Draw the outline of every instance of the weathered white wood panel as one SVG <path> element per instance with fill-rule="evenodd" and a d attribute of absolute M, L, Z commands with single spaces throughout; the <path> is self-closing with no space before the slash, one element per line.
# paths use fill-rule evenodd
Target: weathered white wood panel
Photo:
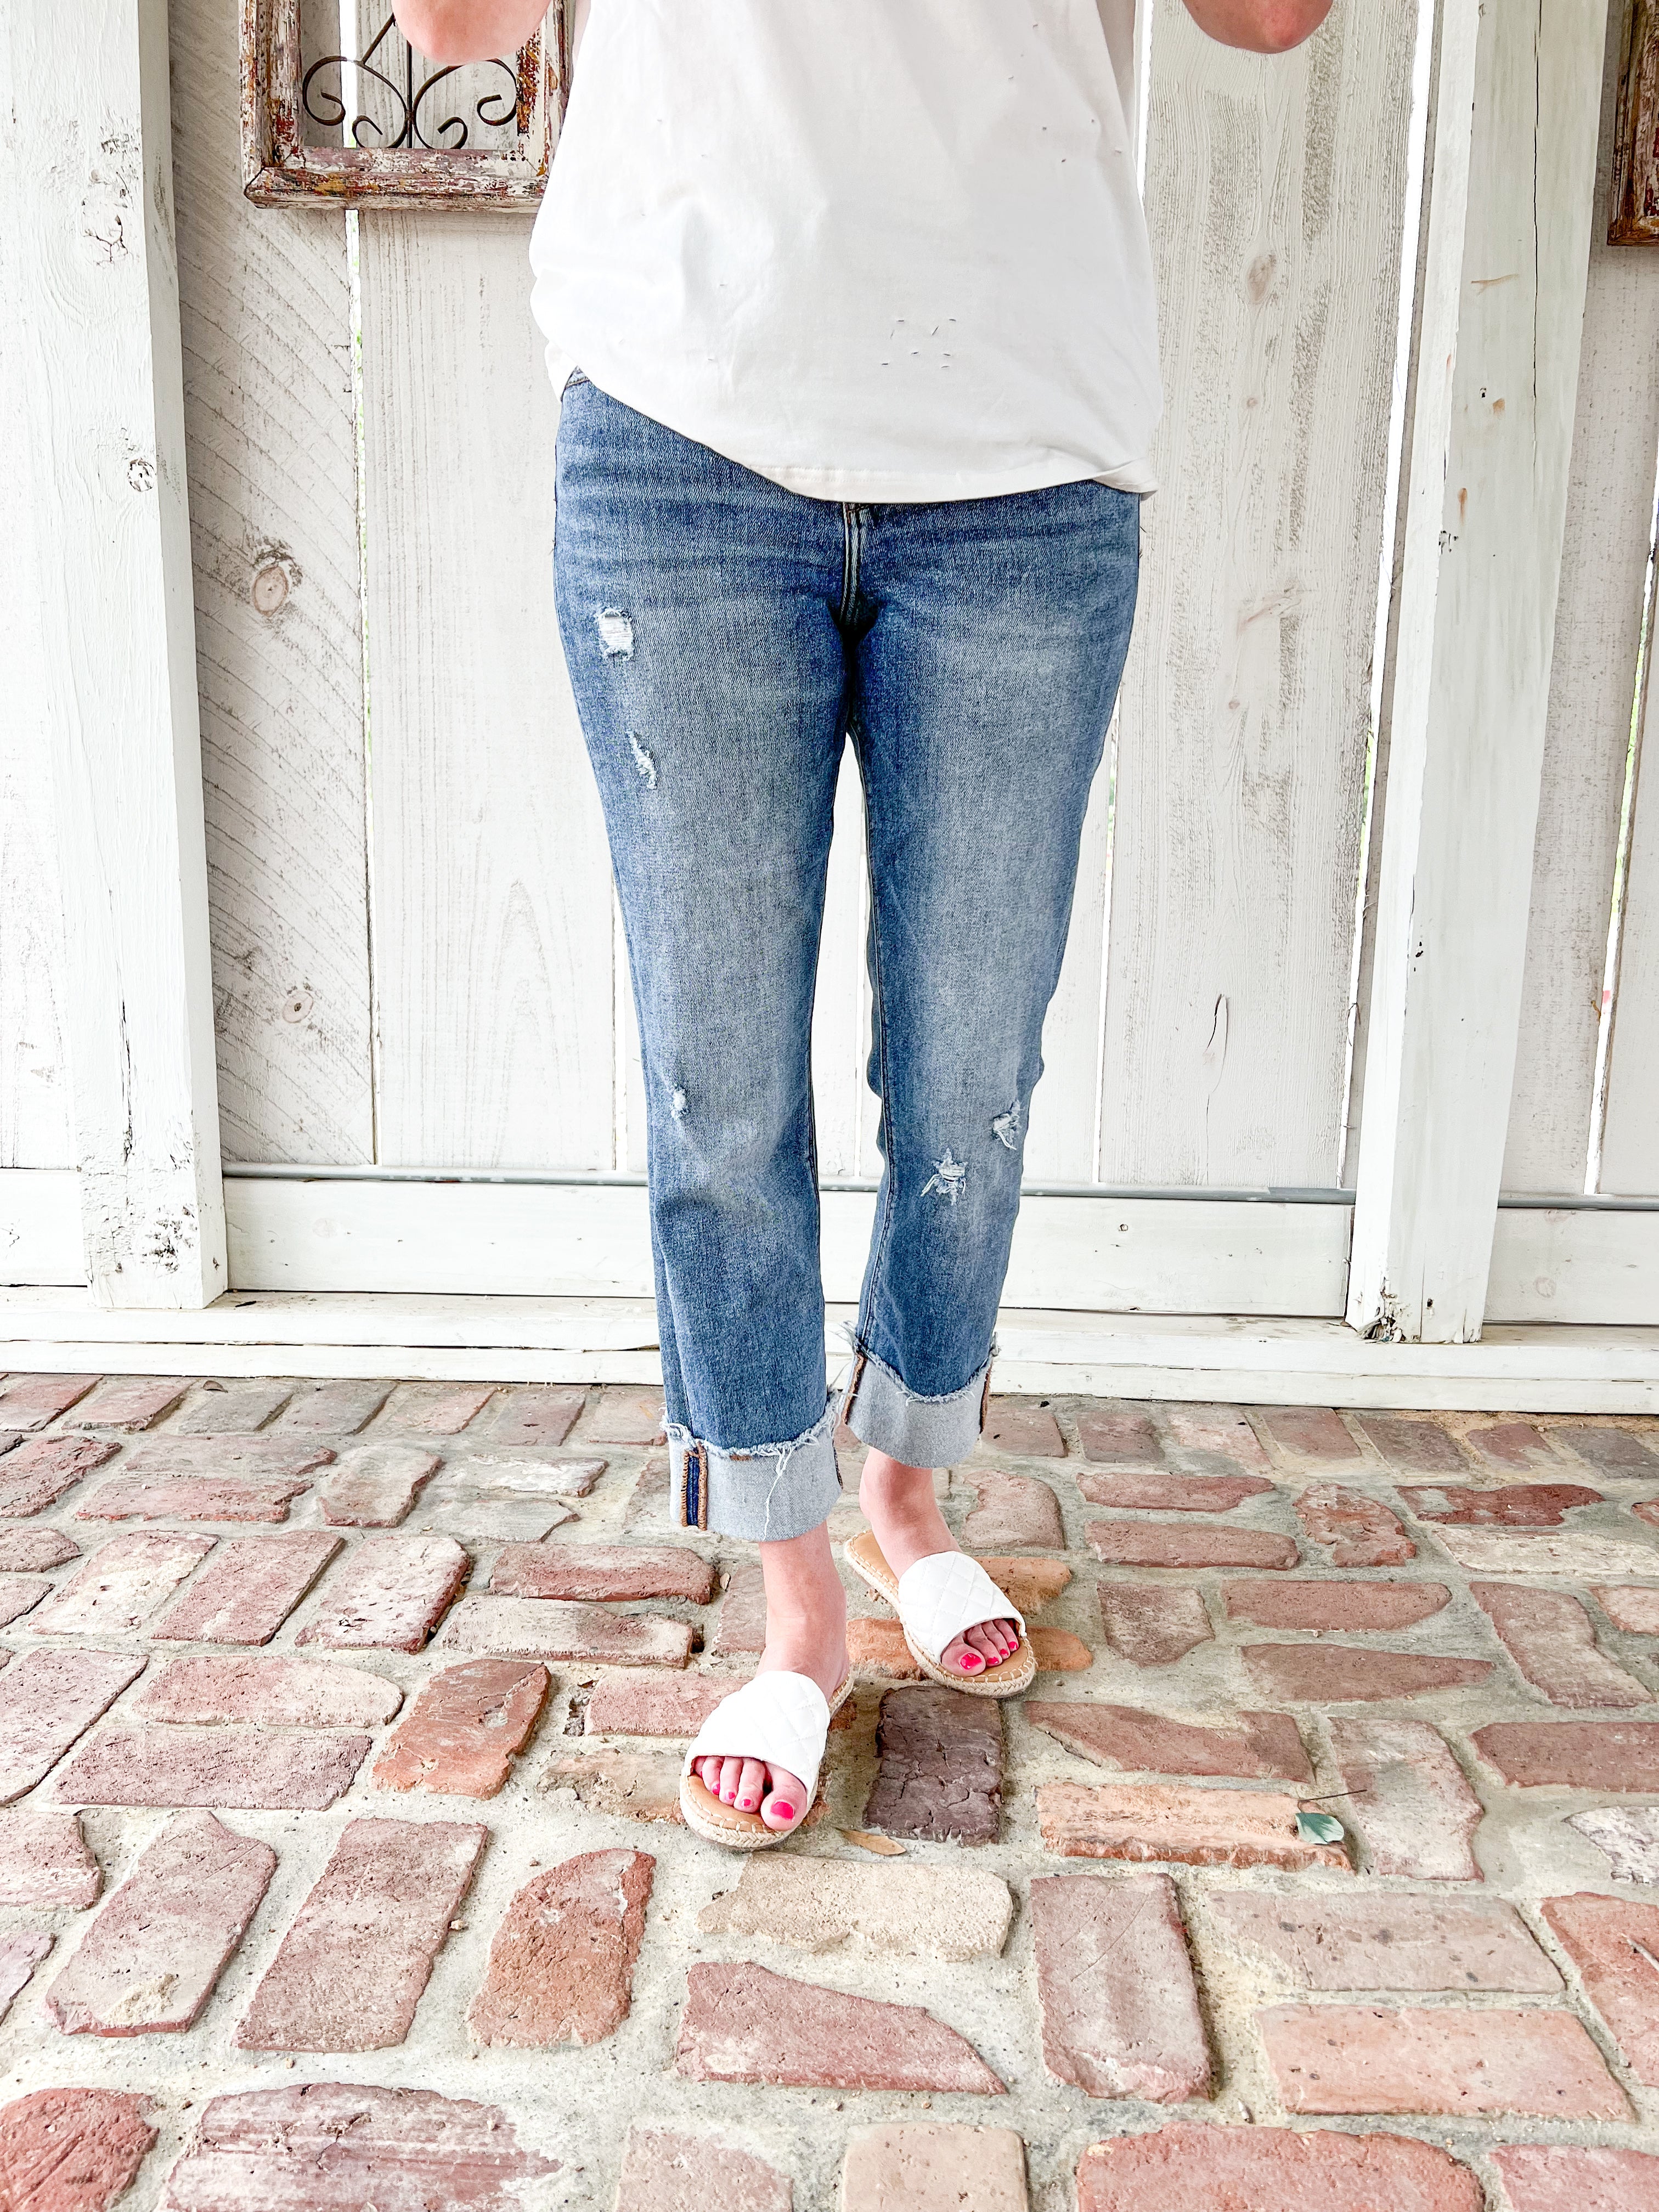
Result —
<path fill-rule="evenodd" d="M 1042 1040 L 1044 1074 L 1032 1097 L 1024 1167 L 1026 1182 L 1090 1182 L 1097 1179 L 1102 1073 L 1103 987 L 1112 868 L 1112 747 L 1111 740 L 1094 783 L 1084 824 L 1071 927 L 1058 984 L 1045 1021 Z"/>
<path fill-rule="evenodd" d="M 1477 11 L 1470 0 L 1446 0 L 1407 531 L 1358 1174 L 1350 1321 L 1361 1330 L 1458 1342 L 1480 1334 L 1514 1073 L 1530 880 L 1583 326 L 1606 0 L 1560 0 L 1540 14 L 1511 0 Z M 1474 32 L 1473 134 L 1465 70 Z"/>
<path fill-rule="evenodd" d="M 75 1170 L 0 1167 L 0 1284 L 9 1285 L 84 1285 L 86 1279 L 82 1234 L 79 1180 Z"/>
<path fill-rule="evenodd" d="M 313 210 L 254 210 L 240 189 L 238 13 L 218 0 L 173 0 L 172 37 L 185 409 L 222 1140 L 229 1159 L 356 1164 L 374 1159 L 362 666 L 349 276 L 344 216 Z"/>
<path fill-rule="evenodd" d="M 844 752 L 836 799 L 834 834 L 830 859 L 811 1042 L 811 1064 L 819 1174 L 825 1179 L 846 1179 L 876 1171 L 861 1164 L 866 1129 L 872 1134 L 880 1109 L 866 1082 L 871 1033 L 865 949 L 868 915 L 866 830 L 861 781 L 851 745 Z"/>
<path fill-rule="evenodd" d="M 33 505 L 32 566 L 18 619 L 31 625 L 45 682 L 45 742 L 56 783 L 65 909 L 65 1008 L 74 1079 L 74 1128 L 88 1274 L 96 1299 L 131 1304 L 199 1305 L 225 1284 L 187 508 L 164 0 L 106 0 L 90 9 L 8 9 L 0 21 L 0 179 L 8 313 L 27 307 L 9 461 L 19 497 Z"/>
<path fill-rule="evenodd" d="M 1654 676 L 1655 641 L 1650 621 L 1646 691 L 1610 1050 L 1600 1182 L 1604 1192 L 1659 1195 L 1659 682 Z M 1659 619 L 1659 595 L 1656 591 L 1652 616 Z"/>
<path fill-rule="evenodd" d="M 520 222 L 460 214 L 364 214 L 360 227 L 366 429 L 367 563 L 380 1159 L 387 1164 L 608 1168 L 615 1144 L 613 978 L 608 864 L 603 828 L 556 635 L 550 574 L 556 408 L 529 313 L 526 228 Z"/>
<path fill-rule="evenodd" d="M 1659 256 L 1606 244 L 1606 211 L 1625 11 L 1609 8 L 1596 189 L 1534 867 L 1516 1079 L 1504 1169 L 1505 1188 L 1565 1194 L 1584 1189 L 1590 1135 L 1601 1000 L 1641 626 L 1659 438 Z"/>
<path fill-rule="evenodd" d="M 64 999 L 66 975 L 62 921 L 63 893 L 49 731 L 49 684 L 41 629 L 33 599 L 34 580 L 45 573 L 37 562 L 33 502 L 25 495 L 8 503 L 6 527 L 0 531 L 0 649 L 4 654 L 8 698 L 0 722 L 0 1168 L 64 1168 L 74 1160 Z M 15 315 L 0 318 L 0 399 L 13 421 L 21 398 L 23 335 Z"/>
<path fill-rule="evenodd" d="M 647 1297 L 652 1285 L 646 1191 L 639 1184 L 440 1183 L 379 1180 L 263 1178 L 252 1176 L 226 1180 L 236 1289 L 462 1292 L 595 1297 Z M 1350 1210 L 1345 1205 L 1039 1195 L 1024 1201 L 1006 1288 L 1009 1303 L 1112 1310 L 1208 1311 L 1335 1316 L 1343 1297 Z M 873 1192 L 829 1191 L 823 1198 L 823 1265 L 827 1297 L 852 1304 L 859 1296 L 873 1216 Z"/>
<path fill-rule="evenodd" d="M 1597 1206 L 1567 1209 L 1505 1206 L 1498 1211 L 1486 1307 L 1492 1323 L 1559 1322 L 1600 1325 L 1659 1326 L 1659 1209 L 1625 1210 Z"/>
<path fill-rule="evenodd" d="M 1147 203 L 1159 277 L 1167 414 L 1154 456 L 1163 489 L 1148 505 L 1141 608 L 1121 708 L 1099 1172 L 1109 1182 L 1320 1184 L 1335 1182 L 1398 280 L 1415 15 L 1408 7 L 1339 7 L 1309 46 L 1288 58 L 1248 58 L 1207 42 L 1180 7 L 1160 9 L 1153 38 Z"/>

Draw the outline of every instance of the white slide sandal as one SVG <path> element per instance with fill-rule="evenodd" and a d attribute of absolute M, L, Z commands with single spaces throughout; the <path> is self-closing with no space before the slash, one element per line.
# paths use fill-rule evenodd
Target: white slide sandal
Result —
<path fill-rule="evenodd" d="M 1022 1614 L 976 1559 L 961 1552 L 934 1553 L 915 1562 L 901 1577 L 895 1576 L 872 1530 L 866 1530 L 843 1546 L 843 1554 L 855 1572 L 898 1613 L 908 1649 L 925 1674 L 934 1682 L 972 1695 L 1006 1698 L 1024 1691 L 1034 1679 L 1037 1665 Z M 939 1663 L 942 1652 L 969 1628 L 995 1619 L 1010 1619 L 1018 1626 L 1018 1644 L 1010 1656 L 973 1674 L 946 1671 Z"/>
<path fill-rule="evenodd" d="M 705 1839 L 736 1850 L 756 1850 L 781 1841 L 798 1832 L 805 1819 L 781 1831 L 769 1827 L 758 1812 L 747 1813 L 728 1805 L 708 1790 L 694 1769 L 707 1757 L 749 1759 L 781 1767 L 801 1779 L 809 1811 L 814 1802 L 830 1718 L 852 1692 L 850 1674 L 829 1700 L 811 1678 L 786 1669 L 757 1673 L 720 1703 L 704 1723 L 685 1755 L 679 1790 L 680 1810 L 688 1826 Z"/>

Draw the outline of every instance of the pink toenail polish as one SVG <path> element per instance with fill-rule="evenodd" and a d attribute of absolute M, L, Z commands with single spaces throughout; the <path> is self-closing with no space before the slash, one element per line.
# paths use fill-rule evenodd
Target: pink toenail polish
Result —
<path fill-rule="evenodd" d="M 779 1818 L 785 1820 L 793 1819 L 795 1811 L 792 1804 L 778 1804 L 775 1806 L 775 1810 Z"/>
<path fill-rule="evenodd" d="M 975 1671 L 985 1663 L 978 1654 L 970 1652 L 963 1656 L 961 1662 L 963 1668 L 967 1671 Z"/>
<path fill-rule="evenodd" d="M 747 1811 L 753 1809 L 754 1801 L 750 1798 L 744 1798 L 738 1801 L 738 1808 Z"/>

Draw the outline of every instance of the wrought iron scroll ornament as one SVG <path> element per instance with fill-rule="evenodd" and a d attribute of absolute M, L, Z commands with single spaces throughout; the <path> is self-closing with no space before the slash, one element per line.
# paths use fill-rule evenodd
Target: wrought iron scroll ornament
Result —
<path fill-rule="evenodd" d="M 361 54 L 329 53 L 309 60 L 301 52 L 301 0 L 242 0 L 242 131 L 245 191 L 258 204 L 508 207 L 538 201 L 544 184 L 569 79 L 565 0 L 553 0 L 539 31 L 515 57 L 460 68 L 422 64 L 398 35 L 391 11 Z M 320 131 L 333 143 L 307 143 Z"/>
<path fill-rule="evenodd" d="M 1618 100 L 1608 216 L 1608 242 L 1614 245 L 1659 245 L 1659 0 L 1628 0 Z"/>

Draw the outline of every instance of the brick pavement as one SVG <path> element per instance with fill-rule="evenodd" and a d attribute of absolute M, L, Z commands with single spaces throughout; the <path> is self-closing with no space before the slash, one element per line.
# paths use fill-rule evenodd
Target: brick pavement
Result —
<path fill-rule="evenodd" d="M 667 1527 L 657 1401 L 633 1389 L 78 1376 L 0 1377 L 0 2212 L 1659 2212 L 1659 1421 L 994 1400 L 987 1442 L 940 1489 L 951 1523 L 1032 1618 L 1042 1672 L 1029 1698 L 997 1710 L 922 1682 L 861 1584 L 851 1582 L 860 1691 L 831 1735 L 823 1808 L 787 1848 L 744 1863 L 692 1838 L 673 1814 L 678 1746 L 759 1644 L 752 1551 Z M 832 1532 L 860 1525 L 849 1492 Z"/>

